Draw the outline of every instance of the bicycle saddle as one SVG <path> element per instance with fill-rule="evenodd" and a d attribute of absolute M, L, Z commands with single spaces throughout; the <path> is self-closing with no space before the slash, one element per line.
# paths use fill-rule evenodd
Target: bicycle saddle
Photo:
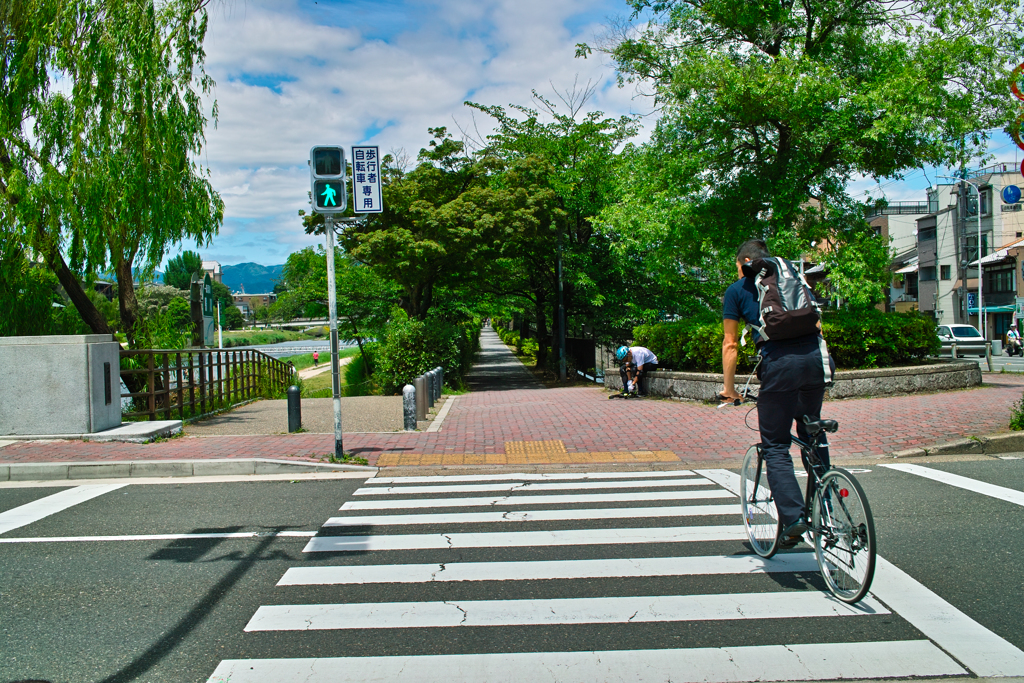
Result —
<path fill-rule="evenodd" d="M 838 427 L 838 422 L 834 420 L 830 420 L 826 419 L 822 420 L 811 420 L 808 415 L 803 417 L 803 422 L 809 435 L 813 436 L 816 435 L 822 431 L 833 433 L 837 431 Z"/>

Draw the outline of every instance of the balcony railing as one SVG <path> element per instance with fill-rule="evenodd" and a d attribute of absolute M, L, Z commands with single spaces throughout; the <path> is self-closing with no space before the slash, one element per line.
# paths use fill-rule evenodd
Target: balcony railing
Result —
<path fill-rule="evenodd" d="M 910 202 L 898 201 L 896 202 L 889 202 L 887 206 L 881 207 L 868 207 L 865 211 L 865 218 L 870 219 L 880 215 L 922 215 L 931 213 L 928 202 Z"/>

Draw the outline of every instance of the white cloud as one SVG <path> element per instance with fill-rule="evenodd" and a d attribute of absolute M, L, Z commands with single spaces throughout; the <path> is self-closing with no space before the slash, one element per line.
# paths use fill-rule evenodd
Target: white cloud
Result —
<path fill-rule="evenodd" d="M 630 91 L 607 86 L 615 79 L 613 69 L 600 58 L 575 59 L 575 43 L 593 40 L 607 16 L 627 9 L 619 0 L 412 0 L 397 2 L 362 0 L 345 3 L 269 0 L 213 7 L 206 43 L 206 71 L 218 82 L 214 93 L 220 112 L 217 127 L 210 126 L 202 161 L 211 168 L 213 182 L 226 203 L 226 219 L 220 233 L 202 255 L 227 263 L 250 260 L 266 264 L 283 262 L 289 252 L 315 242 L 304 234 L 296 211 L 307 207 L 309 148 L 315 144 L 378 144 L 385 150 L 403 148 L 413 157 L 429 140 L 427 127 L 446 126 L 457 135 L 457 125 L 473 126 L 472 113 L 462 103 L 468 99 L 488 105 L 529 104 L 532 88 L 553 97 L 552 86 L 564 91 L 578 75 L 581 83 L 594 82 L 600 87 L 589 107 L 618 116 L 650 105 L 632 100 Z M 475 125 L 488 125 L 477 115 Z"/>

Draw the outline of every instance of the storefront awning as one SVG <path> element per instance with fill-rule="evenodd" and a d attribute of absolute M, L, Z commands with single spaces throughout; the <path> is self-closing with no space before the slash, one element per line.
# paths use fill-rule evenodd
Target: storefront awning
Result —
<path fill-rule="evenodd" d="M 1015 311 L 1015 305 L 1002 305 L 1000 306 L 985 306 L 985 313 L 1011 313 Z M 978 307 L 973 307 L 968 309 L 968 313 L 971 315 L 978 315 Z"/>

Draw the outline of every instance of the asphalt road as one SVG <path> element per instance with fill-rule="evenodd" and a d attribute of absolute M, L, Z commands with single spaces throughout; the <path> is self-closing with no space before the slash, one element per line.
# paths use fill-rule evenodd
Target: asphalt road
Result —
<path fill-rule="evenodd" d="M 778 676 L 808 665 L 811 644 L 825 647 L 808 678 L 834 679 L 843 666 L 867 667 L 867 679 L 902 667 L 973 667 L 946 655 L 961 645 L 944 636 L 929 641 L 918 613 L 885 606 L 883 581 L 860 613 L 837 617 L 804 545 L 772 562 L 796 562 L 798 571 L 741 570 L 734 574 L 707 568 L 713 563 L 748 559 L 733 495 L 710 477 L 679 475 L 666 482 L 632 472 L 624 478 L 580 481 L 560 476 L 545 482 L 445 480 L 403 483 L 396 493 L 361 479 L 133 484 L 111 490 L 0 534 L 0 682 L 31 680 L 58 682 L 98 681 L 485 680 L 660 680 L 657 667 L 707 660 L 712 676 L 748 672 L 743 658 L 753 656 Z M 1024 649 L 1024 572 L 1024 509 L 1022 505 L 873 464 L 857 474 L 873 507 L 881 555 L 921 584 L 930 600 L 943 600 L 1016 648 Z M 921 463 L 930 469 L 1024 492 L 1024 459 L 987 459 Z M 582 561 L 628 560 L 626 573 L 662 558 L 702 558 L 691 571 L 603 575 Z M 50 484 L 41 488 L 0 488 L 0 530 L 13 513 L 31 510 L 59 491 Z M 563 519 L 495 522 L 442 516 L 505 513 L 505 520 L 526 513 Z M 751 600 L 721 613 L 715 602 L 748 594 Z M 459 571 L 483 572 L 472 581 L 444 580 Z M 98 537 L 118 539 L 38 542 L 8 540 Z M 901 665 L 876 655 L 892 642 Z M 394 524 L 377 515 L 429 515 Z M 355 526 L 323 526 L 328 519 L 354 517 Z M 517 574 L 525 562 L 542 562 L 529 578 Z M 683 540 L 703 527 L 720 530 L 697 540 Z M 463 498 L 502 498 L 498 503 L 469 505 Z M 145 539 L 132 536 L 181 533 L 192 537 Z M 684 516 L 657 508 L 693 505 Z M 566 532 L 558 535 L 509 536 L 522 532 Z M 558 663 L 550 652 L 584 660 Z M 520 506 L 522 496 L 552 496 Z M 268 673 L 266 660 L 278 658 L 280 668 Z M 861 652 L 853 664 L 839 661 L 851 652 Z M 587 667 L 604 667 L 598 679 Z M 400 583 L 391 573 L 410 572 Z M 399 549 L 372 549 L 382 543 Z"/>

